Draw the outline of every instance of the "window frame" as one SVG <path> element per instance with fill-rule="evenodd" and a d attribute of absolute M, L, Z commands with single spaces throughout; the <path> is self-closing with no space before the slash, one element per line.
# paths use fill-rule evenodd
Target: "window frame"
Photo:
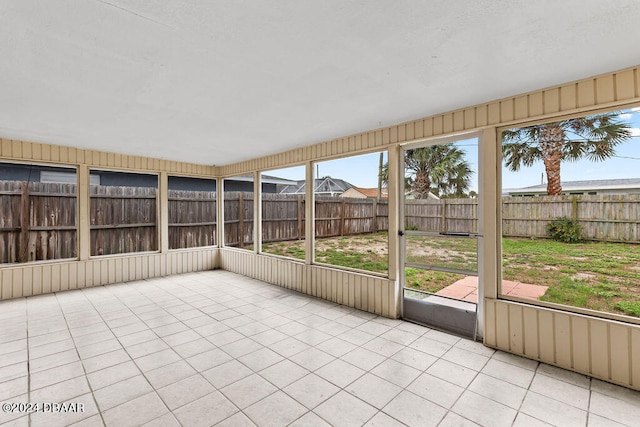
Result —
<path fill-rule="evenodd" d="M 76 164 L 70 164 L 42 161 L 35 161 L 17 160 L 4 158 L 0 160 L 0 165 L 3 164 L 17 165 L 27 167 L 37 167 L 74 170 L 76 177 L 75 183 L 76 187 L 75 198 L 76 202 L 75 213 L 75 231 L 76 235 L 75 250 L 76 256 L 74 257 L 36 260 L 23 262 L 18 262 L 0 263 L 0 268 L 7 267 L 21 267 L 40 264 L 49 264 L 61 262 L 80 261 L 80 181 L 80 165 Z M 40 172 L 38 172 L 38 181 L 29 180 L 20 182 L 25 182 L 52 183 L 42 181 Z"/>
<path fill-rule="evenodd" d="M 91 182 L 87 183 L 88 196 L 87 199 L 88 207 L 87 205 L 89 228 L 88 226 L 89 255 L 88 259 L 103 259 L 141 255 L 157 254 L 162 252 L 161 244 L 162 240 L 161 207 L 162 202 L 161 197 L 161 176 L 163 172 L 159 171 L 143 171 L 127 169 L 109 168 L 105 168 L 98 166 L 87 165 L 89 178 L 93 172 L 108 172 L 130 174 L 156 176 L 156 195 L 155 199 L 156 207 L 156 216 L 155 220 L 156 236 L 156 249 L 150 251 L 128 252 L 100 255 L 91 255 L 91 201 L 92 197 L 91 192 Z M 99 186 L 103 186 L 101 177 Z"/>
<path fill-rule="evenodd" d="M 215 221 L 216 230 L 214 236 L 216 243 L 217 244 L 204 246 L 196 246 L 184 248 L 177 248 L 171 249 L 169 244 L 168 252 L 196 250 L 198 249 L 215 248 L 219 248 L 220 246 L 218 240 L 219 236 L 218 227 L 218 204 L 219 202 L 217 198 L 218 192 L 218 187 L 220 179 L 216 177 L 206 177 L 194 175 L 171 173 L 167 173 L 167 207 L 169 207 L 170 200 L 169 199 L 168 192 L 172 190 L 169 187 L 169 181 L 171 177 L 182 178 L 187 178 L 211 181 L 215 182 L 216 206 L 214 211 L 216 215 L 216 223 Z M 167 216 L 167 223 L 169 224 L 167 228 L 167 242 L 169 239 L 169 235 L 171 226 L 169 223 L 169 216 Z"/>
<path fill-rule="evenodd" d="M 263 198 L 262 185 L 263 183 L 262 176 L 270 172 L 299 167 L 304 168 L 304 173 L 305 189 L 308 184 L 306 177 L 307 173 L 307 163 L 303 162 L 304 163 L 296 163 L 281 167 L 275 168 L 263 169 L 256 172 L 260 179 L 258 202 L 260 206 L 260 214 L 258 219 L 259 225 L 256 231 L 260 233 L 259 245 L 257 253 L 261 255 L 272 257 L 289 261 L 299 264 L 306 264 L 307 253 L 309 249 L 307 242 L 307 237 L 306 226 L 304 228 L 303 239 L 305 251 L 305 259 L 300 259 L 287 256 L 269 253 L 263 251 L 264 242 L 263 241 L 263 217 L 262 206 Z M 308 220 L 306 213 L 306 206 L 302 213 L 306 225 Z M 305 203 L 307 203 L 306 198 L 305 199 Z"/>
<path fill-rule="evenodd" d="M 311 222 L 312 228 L 311 234 L 312 238 L 311 243 L 311 265 L 326 268 L 344 271 L 380 278 L 391 280 L 393 259 L 391 259 L 390 248 L 390 241 L 392 237 L 389 233 L 387 239 L 387 272 L 383 273 L 326 263 L 316 261 L 316 219 L 315 208 L 316 204 L 315 181 L 315 175 L 313 175 L 311 190 L 313 211 L 312 218 L 306 218 Z M 391 147 L 383 148 L 379 147 L 375 149 L 343 155 L 333 156 L 316 160 L 310 162 L 310 166 L 312 171 L 316 170 L 316 166 L 320 163 L 357 157 L 375 154 L 386 153 L 388 164 L 389 160 Z M 309 189 L 309 183 L 307 179 L 306 185 Z"/>
<path fill-rule="evenodd" d="M 497 292 L 497 299 L 518 303 L 534 307 L 550 309 L 565 312 L 569 314 L 579 314 L 587 317 L 618 321 L 628 324 L 640 325 L 640 318 L 614 313 L 556 303 L 506 295 L 502 294 L 503 260 L 502 243 L 503 239 L 502 220 L 502 175 L 503 167 L 502 144 L 502 135 L 505 130 L 516 128 L 526 127 L 576 118 L 611 112 L 636 108 L 640 106 L 640 102 L 633 102 L 629 103 L 622 103 L 613 107 L 591 108 L 584 108 L 568 114 L 562 114 L 548 115 L 541 119 L 531 120 L 514 121 L 496 128 L 496 138 L 497 174 L 496 199 L 499 206 L 496 206 L 497 248 L 496 268 L 497 276 L 496 288 Z"/>

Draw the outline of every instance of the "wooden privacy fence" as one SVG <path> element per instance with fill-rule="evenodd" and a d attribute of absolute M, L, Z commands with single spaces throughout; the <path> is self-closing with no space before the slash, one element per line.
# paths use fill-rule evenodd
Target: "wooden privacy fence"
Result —
<path fill-rule="evenodd" d="M 32 182 L 0 181 L 0 263 L 7 263 L 70 258 L 77 257 L 77 190 L 75 185 Z M 589 240 L 640 243 L 640 195 L 594 195 L 578 196 L 507 197 L 502 199 L 503 235 L 509 237 L 548 237 L 547 224 L 554 219 L 564 217 L 575 218 L 582 227 L 584 238 Z M 90 186 L 91 256 L 157 250 L 158 245 L 156 188 Z M 388 200 L 318 196 L 315 201 L 315 219 L 316 237 L 323 238 L 388 230 Z M 216 192 L 169 190 L 169 247 L 173 249 L 212 245 L 216 244 Z M 406 200 L 405 217 L 407 229 L 436 232 L 477 232 L 477 198 L 432 200 Z M 263 242 L 271 242 L 303 239 L 305 235 L 305 199 L 303 195 L 262 194 Z M 253 244 L 253 193 L 225 192 L 224 226 L 226 245 L 245 247 Z"/>
<path fill-rule="evenodd" d="M 315 236 L 320 238 L 386 231 L 388 227 L 388 201 L 384 199 L 379 200 L 375 199 L 347 198 L 324 196 L 317 196 L 315 200 Z"/>
<path fill-rule="evenodd" d="M 477 233 L 477 199 L 473 198 L 461 198 L 459 199 L 442 199 L 438 200 L 426 199 L 417 199 L 406 200 L 405 205 L 405 224 L 407 229 L 432 232 L 446 232 Z"/>
<path fill-rule="evenodd" d="M 253 244 L 253 215 L 254 211 L 253 200 L 253 193 L 235 192 L 224 192 L 224 229 L 225 245 L 243 247 Z"/>
<path fill-rule="evenodd" d="M 587 195 L 575 196 L 507 197 L 502 198 L 503 235 L 507 237 L 550 237 L 546 226 L 557 217 L 575 218 L 583 228 L 583 235 L 586 240 L 640 243 L 640 195 Z M 388 230 L 388 200 L 352 199 L 337 197 L 320 196 L 315 199 L 315 219 L 316 237 L 331 237 Z M 432 200 L 407 200 L 405 204 L 405 219 L 407 228 L 431 232 L 476 233 L 478 224 L 478 214 L 477 199 L 472 198 Z M 289 196 L 265 194 L 262 201 L 263 217 L 263 242 L 304 239 L 304 196 Z M 245 193 L 241 203 L 237 192 L 235 195 L 225 195 L 225 201 L 229 203 L 229 212 L 225 207 L 225 230 L 245 229 L 243 245 L 252 244 L 253 193 Z M 237 226 L 239 202 L 244 208 L 243 227 Z M 240 239 L 236 233 L 226 238 L 237 245 Z M 229 225 L 236 224 L 234 229 Z"/>
<path fill-rule="evenodd" d="M 91 252 L 92 256 L 157 250 L 157 213 L 156 206 L 157 188 L 144 187 L 95 186 L 90 186 L 90 208 Z"/>
<path fill-rule="evenodd" d="M 48 184 L 36 182 L 0 181 L 0 263 L 25 262 L 29 261 L 73 258 L 77 256 L 76 233 L 76 186 L 72 184 Z"/>
<path fill-rule="evenodd" d="M 355 199 L 325 196 L 317 196 L 315 202 L 315 234 L 318 238 L 386 231 L 388 227 L 388 200 Z M 272 242 L 305 239 L 305 195 L 285 195 L 264 193 L 262 197 L 262 241 L 266 243 Z M 253 244 L 253 193 L 225 192 L 225 245 L 245 247 Z"/>
<path fill-rule="evenodd" d="M 169 224 L 169 248 L 174 249 L 216 245 L 216 193 L 211 191 L 201 191 L 169 190 L 168 194 Z"/>
<path fill-rule="evenodd" d="M 505 197 L 502 204 L 503 228 L 503 235 L 517 237 L 548 237 L 546 226 L 553 220 L 560 217 L 566 217 L 576 219 L 583 229 L 583 237 L 588 240 L 615 242 L 627 242 L 636 243 L 640 242 L 640 195 L 592 195 L 570 196 L 516 197 Z"/>
<path fill-rule="evenodd" d="M 305 235 L 305 201 L 303 195 L 294 195 L 262 194 L 262 238 L 263 242 L 270 242 L 292 240 L 304 239 Z"/>

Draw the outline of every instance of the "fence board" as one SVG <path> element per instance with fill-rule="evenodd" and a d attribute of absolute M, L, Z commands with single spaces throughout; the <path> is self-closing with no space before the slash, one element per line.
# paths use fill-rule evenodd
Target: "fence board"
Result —
<path fill-rule="evenodd" d="M 168 205 L 169 215 L 169 248 L 174 249 L 216 245 L 216 191 L 169 190 L 168 195 L 169 201 Z"/>
<path fill-rule="evenodd" d="M 1 208 L 0 221 L 0 263 L 8 263 L 71 258 L 76 257 L 76 186 L 72 184 L 59 184 L 13 181 L 0 181 L 0 204 Z"/>
<path fill-rule="evenodd" d="M 576 219 L 583 229 L 583 235 L 586 240 L 617 242 L 627 242 L 636 243 L 640 242 L 640 195 L 632 194 L 618 195 L 544 196 L 538 197 L 503 197 L 502 211 L 503 217 L 503 235 L 518 237 L 547 237 L 548 233 L 546 227 L 554 218 L 567 217 Z"/>
<path fill-rule="evenodd" d="M 20 181 L 0 181 L 0 263 L 68 258 L 77 257 L 76 240 L 76 186 L 72 184 L 29 183 L 25 189 Z M 640 243 L 640 195 L 584 195 L 578 196 L 505 197 L 502 201 L 503 235 L 507 237 L 548 237 L 547 226 L 551 220 L 564 216 L 574 218 L 582 225 L 586 240 Z M 91 255 L 98 255 L 157 250 L 156 202 L 156 188 L 91 186 Z M 216 245 L 216 193 L 212 192 L 170 190 L 169 195 L 169 240 L 171 249 Z M 319 196 L 315 199 L 316 237 L 321 238 L 388 230 L 388 201 Z M 405 205 L 406 227 L 434 232 L 477 232 L 477 198 L 432 200 L 407 200 Z M 263 242 L 271 242 L 304 239 L 305 221 L 305 195 L 263 194 L 262 204 L 263 220 Z M 224 226 L 226 245 L 246 247 L 253 244 L 253 193 L 225 192 Z M 28 215 L 24 215 L 23 206 L 28 206 Z"/>
<path fill-rule="evenodd" d="M 231 192 L 224 192 L 224 225 L 225 245 L 242 247 L 253 244 L 253 193 Z"/>
<path fill-rule="evenodd" d="M 157 189 L 145 187 L 95 186 L 90 186 L 90 217 L 91 239 L 91 256 L 150 251 L 157 250 L 157 210 L 156 201 Z"/>

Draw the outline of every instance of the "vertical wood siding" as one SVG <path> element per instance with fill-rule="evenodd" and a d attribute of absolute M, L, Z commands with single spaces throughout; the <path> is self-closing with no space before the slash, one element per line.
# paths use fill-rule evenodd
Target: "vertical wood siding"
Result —
<path fill-rule="evenodd" d="M 640 390 L 640 326 L 619 322 L 506 301 L 485 299 L 485 332 L 484 341 L 486 345 L 512 353 L 628 387 Z"/>
<path fill-rule="evenodd" d="M 34 263 L 17 266 L 9 266 L 0 268 L 0 300 L 22 297 L 47 293 L 156 277 L 218 268 L 218 248 L 202 248 L 164 253 L 142 254 L 130 254 L 117 257 L 97 258 L 86 261 L 62 261 L 54 264 L 46 263 Z"/>
<path fill-rule="evenodd" d="M 329 267 L 309 265 L 285 259 L 269 256 L 259 255 L 251 252 L 224 248 L 220 250 L 220 268 L 300 292 L 387 317 L 395 318 L 399 316 L 398 304 L 399 290 L 399 285 L 389 279 L 335 269 Z"/>
<path fill-rule="evenodd" d="M 627 103 L 640 101 L 640 66 L 604 75 L 585 79 L 575 82 L 498 100 L 429 117 L 319 143 L 314 145 L 216 168 L 219 176 L 235 175 L 255 171 L 280 168 L 306 161 L 317 161 L 348 154 L 378 150 L 397 144 L 424 138 L 443 136 L 456 132 L 474 131 L 489 126 L 505 126 L 528 120 L 541 120 L 560 115 L 576 113 L 601 108 L 614 107 Z"/>
<path fill-rule="evenodd" d="M 549 120 L 562 115 L 583 113 L 602 108 L 615 108 L 640 101 L 640 68 L 636 67 L 425 118 L 365 132 L 223 167 L 216 167 L 28 142 L 0 139 L 0 159 L 129 170 L 176 173 L 210 178 L 243 174 L 360 153 L 378 151 L 401 143 L 460 132 L 514 125 L 537 120 Z M 156 254 L 145 254 L 79 261 L 0 267 L 0 295 L 2 299 L 168 274 L 174 274 L 195 269 L 213 268 L 217 266 L 316 296 L 390 317 L 398 316 L 399 285 L 389 280 L 328 268 L 308 265 L 231 249 L 214 248 Z M 488 345 L 631 387 L 640 389 L 640 330 L 637 326 L 498 300 L 485 300 L 485 341 Z"/>

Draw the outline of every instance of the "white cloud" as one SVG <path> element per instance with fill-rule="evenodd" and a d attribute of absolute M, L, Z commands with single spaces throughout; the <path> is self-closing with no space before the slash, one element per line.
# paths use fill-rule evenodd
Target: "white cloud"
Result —
<path fill-rule="evenodd" d="M 640 137 L 640 128 L 630 128 L 631 135 L 635 137 Z"/>
<path fill-rule="evenodd" d="M 635 112 L 640 112 L 640 107 L 635 107 L 630 109 L 632 110 L 630 111 Z"/>
<path fill-rule="evenodd" d="M 633 116 L 633 114 L 629 113 L 623 113 L 618 116 L 618 117 L 623 120 L 631 119 Z"/>

